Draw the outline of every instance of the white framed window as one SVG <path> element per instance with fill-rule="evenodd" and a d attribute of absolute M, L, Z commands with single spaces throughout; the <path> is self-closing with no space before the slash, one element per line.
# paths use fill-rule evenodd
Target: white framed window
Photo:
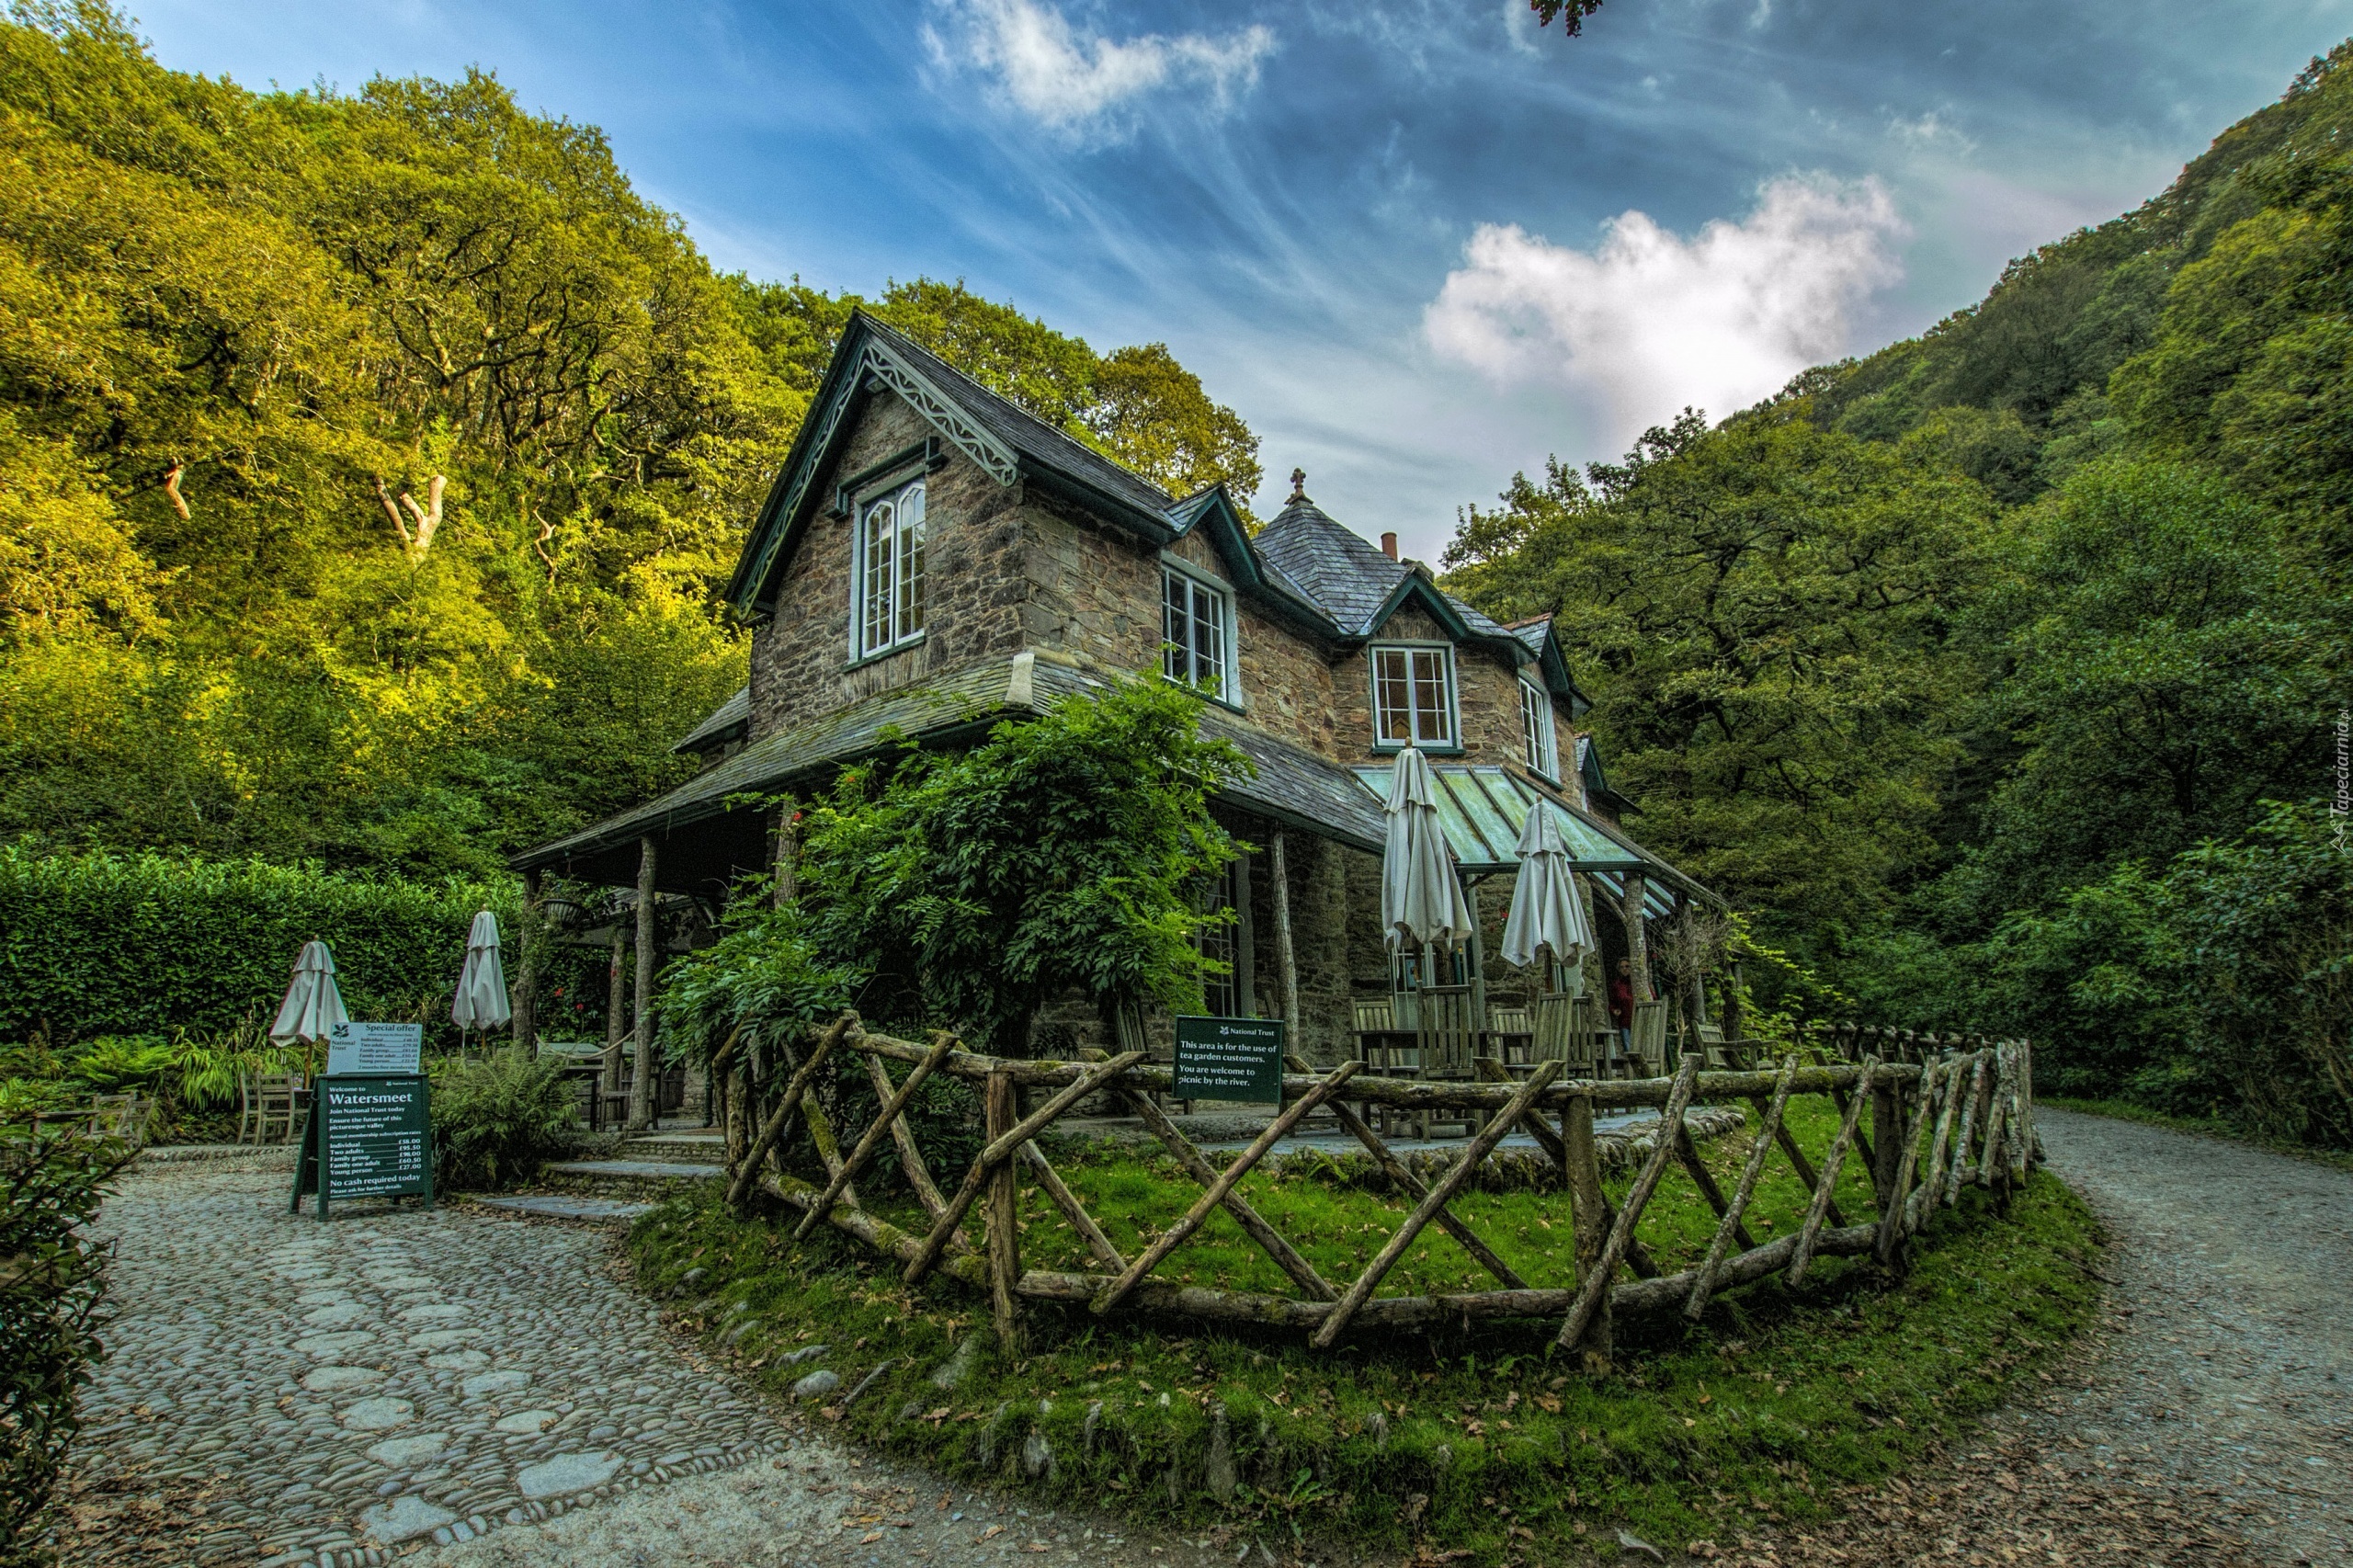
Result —
<path fill-rule="evenodd" d="M 1520 692 L 1527 762 L 1531 770 L 1557 783 L 1560 777 L 1554 714 L 1549 694 L 1537 684 L 1522 679 Z"/>
<path fill-rule="evenodd" d="M 854 653 L 858 657 L 873 656 L 919 639 L 925 625 L 925 484 L 920 478 L 867 504 L 858 511 L 855 575 L 856 632 Z"/>
<path fill-rule="evenodd" d="M 1442 645 L 1375 645 L 1370 651 L 1374 703 L 1375 745 L 1383 748 L 1401 748 L 1407 745 L 1450 748 L 1459 745 L 1452 649 Z"/>
<path fill-rule="evenodd" d="M 1198 688 L 1224 700 L 1233 700 L 1233 619 L 1231 597 L 1225 590 L 1175 567 L 1164 565 L 1164 672 L 1169 679 Z"/>

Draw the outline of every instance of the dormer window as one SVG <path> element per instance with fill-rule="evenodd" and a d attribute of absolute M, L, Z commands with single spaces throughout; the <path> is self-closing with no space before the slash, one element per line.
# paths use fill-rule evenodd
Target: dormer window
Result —
<path fill-rule="evenodd" d="M 1389 749 L 1409 746 L 1459 750 L 1451 647 L 1442 645 L 1375 645 L 1371 651 L 1376 747 Z"/>
<path fill-rule="evenodd" d="M 1167 677 L 1224 701 L 1233 701 L 1233 602 L 1228 591 L 1174 565 L 1164 565 L 1164 670 Z"/>
<path fill-rule="evenodd" d="M 925 624 L 925 483 L 919 479 L 866 504 L 860 511 L 856 564 L 857 655 L 869 658 L 919 640 Z"/>
<path fill-rule="evenodd" d="M 1540 685 L 1523 679 L 1520 684 L 1526 760 L 1532 772 L 1558 783 L 1560 777 L 1554 714 L 1550 696 Z"/>

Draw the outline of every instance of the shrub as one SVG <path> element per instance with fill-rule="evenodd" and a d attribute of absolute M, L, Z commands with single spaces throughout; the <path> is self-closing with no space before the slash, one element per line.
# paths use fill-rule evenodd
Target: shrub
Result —
<path fill-rule="evenodd" d="M 432 1080 L 432 1114 L 437 1149 L 437 1187 L 495 1187 L 528 1176 L 544 1160 L 563 1151 L 578 1118 L 571 1091 L 563 1080 L 563 1060 L 552 1057 L 533 1060 L 518 1049 L 507 1049 L 473 1063 L 437 1062 Z"/>
<path fill-rule="evenodd" d="M 98 1210 L 106 1184 L 131 1157 L 123 1144 L 51 1124 L 38 1128 L 21 1120 L 0 1122 L 0 1564 L 33 1561 L 35 1521 L 45 1506 L 79 1425 L 78 1394 L 103 1349 L 105 1273 L 110 1247 L 89 1240 L 84 1228 Z"/>
<path fill-rule="evenodd" d="M 447 1006 L 462 964 L 471 916 L 484 906 L 498 914 L 505 932 L 516 931 L 519 892 L 512 882 L 456 880 L 430 884 L 252 862 L 216 862 L 153 854 L 39 856 L 20 846 L 0 846 L 0 1039 L 44 1034 L 62 1043 L 108 1034 L 167 1037 L 176 1029 L 219 1034 L 278 1006 L 295 954 L 309 938 L 327 940 L 336 959 L 338 985 L 353 1017 L 420 1021 L 455 1040 Z"/>

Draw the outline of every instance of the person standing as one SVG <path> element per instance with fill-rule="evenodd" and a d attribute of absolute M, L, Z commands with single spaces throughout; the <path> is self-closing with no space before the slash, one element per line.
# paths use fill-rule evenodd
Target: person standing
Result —
<path fill-rule="evenodd" d="M 1631 959 L 1621 958 L 1609 982 L 1608 1006 L 1612 1026 L 1618 1035 L 1621 1055 L 1631 1052 L 1631 1028 L 1634 998 L 1632 964 Z"/>

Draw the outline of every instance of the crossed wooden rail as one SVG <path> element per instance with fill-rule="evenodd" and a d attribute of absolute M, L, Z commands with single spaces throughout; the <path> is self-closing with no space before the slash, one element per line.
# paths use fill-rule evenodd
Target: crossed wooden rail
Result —
<path fill-rule="evenodd" d="M 1329 1348 L 1349 1329 L 1507 1317 L 1559 1317 L 1558 1341 L 1593 1371 L 1608 1368 L 1616 1313 L 1678 1307 L 1695 1322 L 1716 1294 L 1777 1274 L 1796 1286 L 1820 1256 L 1868 1256 L 1900 1267 L 1905 1241 L 1971 1183 L 1995 1190 L 2004 1204 L 2036 1156 L 2029 1044 L 1989 1041 L 1920 1062 L 1880 1060 L 1805 1064 L 1794 1051 L 1773 1071 L 1703 1072 L 1699 1053 L 1686 1054 L 1673 1078 L 1600 1082 L 1563 1080 L 1561 1062 L 1545 1062 L 1522 1082 L 1485 1063 L 1486 1083 L 1425 1083 L 1362 1074 L 1357 1062 L 1319 1075 L 1290 1057 L 1279 1115 L 1222 1169 L 1212 1165 L 1152 1098 L 1174 1089 L 1171 1073 L 1133 1051 L 1075 1062 L 1002 1060 L 964 1051 L 943 1031 L 928 1046 L 868 1031 L 847 1012 L 824 1030 L 755 1131 L 740 1070 L 729 1097 L 730 1200 L 742 1207 L 755 1187 L 803 1212 L 793 1234 L 805 1239 L 822 1220 L 897 1261 L 910 1287 L 940 1271 L 986 1291 L 1000 1339 L 1017 1347 L 1023 1300 L 1082 1303 L 1097 1316 L 1125 1310 L 1307 1329 L 1313 1346 Z M 1353 1281 L 1330 1282 L 1240 1194 L 1239 1184 L 1306 1115 L 1330 1111 L 1415 1207 Z M 1085 1099 L 1107 1093 L 1135 1115 L 1203 1190 L 1183 1214 L 1131 1260 L 1121 1254 L 1038 1147 L 1036 1136 Z M 1521 1278 L 1449 1207 L 1497 1144 L 1515 1129 L 1528 1130 L 1560 1168 L 1571 1203 L 1577 1284 L 1539 1289 Z M 986 1142 L 952 1195 L 940 1195 L 904 1116 L 921 1084 L 942 1072 L 982 1089 Z M 1297 1286 L 1296 1296 L 1222 1290 L 1153 1277 L 1222 1208 Z M 1636 1228 L 1672 1161 L 1682 1166 L 1720 1220 L 1699 1264 L 1664 1276 L 1640 1244 Z M 1434 1183 L 1418 1177 L 1339 1095 L 1360 1105 L 1477 1113 L 1485 1123 Z M 1380 1297 L 1374 1293 L 1424 1229 L 1436 1223 L 1495 1278 L 1497 1289 L 1457 1294 Z M 1693 1104 L 1752 1103 L 1761 1127 L 1729 1198 L 1701 1163 L 1684 1119 Z M 1077 1235 L 1096 1267 L 1079 1271 L 1024 1268 L 1019 1258 L 1018 1195 L 1023 1168 Z M 1604 1196 L 1594 1131 L 1595 1110 L 1661 1107 L 1661 1119 L 1621 1207 Z M 845 1156 L 812 1090 L 823 1063 L 845 1048 L 862 1059 L 879 1109 Z M 918 1236 L 866 1210 L 851 1185 L 888 1138 L 931 1225 Z M 1776 1149 L 1813 1195 L 1800 1230 L 1760 1244 L 1743 1219 Z M 1784 1115 L 1793 1094 L 1829 1095 L 1842 1116 L 1818 1168 L 1791 1138 Z M 1870 1174 L 1877 1212 L 1865 1223 L 1847 1223 L 1832 1195 L 1850 1151 Z M 828 1175 L 822 1187 L 786 1172 L 778 1155 L 798 1114 Z M 984 1244 L 975 1250 L 962 1230 L 975 1206 L 983 1214 Z M 1017 1111 L 1023 1090 L 1048 1096 L 1026 1117 Z M 910 1068 L 894 1085 L 885 1063 Z"/>

